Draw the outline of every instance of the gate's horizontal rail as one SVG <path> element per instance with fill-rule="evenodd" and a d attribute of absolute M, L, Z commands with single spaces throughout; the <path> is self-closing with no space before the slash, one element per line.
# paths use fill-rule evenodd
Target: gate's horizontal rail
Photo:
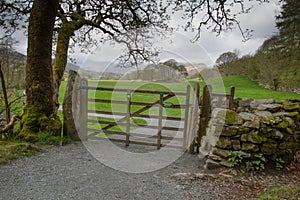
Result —
<path fill-rule="evenodd" d="M 159 116 L 153 115 L 146 115 L 140 114 L 136 114 L 131 116 L 133 117 L 148 118 L 159 119 Z M 162 119 L 169 120 L 178 121 L 182 121 L 183 119 L 179 117 L 178 117 L 162 116 Z"/>
<path fill-rule="evenodd" d="M 115 100 L 98 99 L 89 98 L 88 101 L 91 102 L 103 103 L 116 104 L 127 104 L 127 101 Z M 160 105 L 158 104 L 153 105 L 152 101 L 151 103 L 149 102 L 150 103 L 142 102 L 135 102 L 131 101 L 130 104 L 130 105 L 145 106 L 149 106 L 153 107 L 158 106 Z M 187 106 L 186 105 L 178 104 L 172 104 L 167 108 L 172 108 L 185 109 Z M 191 105 L 192 104 L 188 105 L 191 106 Z"/>
<path fill-rule="evenodd" d="M 93 133 L 88 136 L 89 138 L 95 136 L 100 133 L 110 134 L 115 135 L 128 135 L 124 132 L 119 131 L 115 131 L 99 129 L 88 128 L 87 130 L 93 132 Z M 159 137 L 156 135 L 143 134 L 135 133 L 129 133 L 130 136 L 133 136 L 143 138 L 153 138 L 155 139 Z M 182 138 L 170 136 L 163 136 L 162 134 L 161 139 L 164 140 L 170 140 L 181 141 L 184 139 Z M 100 137 L 98 138 L 103 138 L 101 137 Z"/>
<path fill-rule="evenodd" d="M 88 112 L 87 110 L 88 114 L 98 114 L 113 115 L 117 115 L 126 116 L 127 113 L 121 112 L 117 112 L 113 111 L 115 112 L 108 111 L 94 110 L 88 110 Z"/>
<path fill-rule="evenodd" d="M 119 142 L 126 143 L 126 140 L 119 139 L 113 138 L 103 138 L 95 136 L 90 138 L 90 139 L 99 140 L 107 140 L 115 142 Z M 129 143 L 131 144 L 135 144 L 151 146 L 157 146 L 157 143 L 155 143 L 140 141 L 130 140 Z M 168 147 L 181 149 L 183 148 L 182 145 L 166 144 L 160 144 L 160 147 Z"/>
<path fill-rule="evenodd" d="M 117 125 L 122 126 L 126 126 L 127 124 L 128 123 L 120 122 L 115 122 L 100 120 L 87 119 L 87 122 L 93 123 L 106 124 L 113 125 L 113 126 Z M 151 129 L 157 129 L 158 127 L 157 125 L 153 125 L 141 124 L 130 123 L 130 126 L 135 127 L 143 127 Z M 163 125 L 162 130 L 179 131 L 183 131 L 183 128 L 171 127 L 164 126 Z"/>
<path fill-rule="evenodd" d="M 121 112 L 102 111 L 100 110 L 88 110 L 88 114 L 100 114 L 115 115 L 119 115 L 126 116 L 127 113 Z M 134 114 L 131 114 L 131 117 L 150 118 L 157 119 L 159 119 L 159 116 L 154 115 L 150 115 L 136 114 L 132 113 Z M 162 116 L 162 119 L 169 120 L 178 121 L 182 121 L 183 119 L 179 117 Z"/>
<path fill-rule="evenodd" d="M 160 91 L 144 90 L 132 90 L 133 93 L 143 93 L 156 94 L 160 94 L 162 93 L 167 95 L 171 95 L 176 96 L 174 95 L 181 96 L 186 96 L 186 93 L 184 92 L 176 92 L 164 91 Z M 92 87 L 88 86 L 90 87 L 81 87 L 81 89 L 96 90 L 108 91 L 121 92 L 128 92 L 128 89 L 116 88 L 112 88 L 96 87 Z"/>

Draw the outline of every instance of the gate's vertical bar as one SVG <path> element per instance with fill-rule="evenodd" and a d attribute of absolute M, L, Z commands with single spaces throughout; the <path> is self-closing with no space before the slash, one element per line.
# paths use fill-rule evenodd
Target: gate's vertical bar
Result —
<path fill-rule="evenodd" d="M 232 111 L 233 107 L 234 99 L 235 87 L 233 86 L 231 86 L 230 90 L 229 105 L 229 109 L 231 109 Z"/>
<path fill-rule="evenodd" d="M 187 136 L 188 120 L 189 111 L 190 95 L 190 85 L 187 85 L 186 94 L 185 112 L 184 119 L 184 123 L 183 138 L 183 147 L 185 151 L 186 149 L 187 142 L 186 140 Z"/>
<path fill-rule="evenodd" d="M 126 146 L 130 146 L 129 145 L 130 139 L 129 141 L 130 133 L 130 127 L 131 121 L 130 122 L 131 113 L 131 90 L 128 90 L 127 93 L 127 113 L 126 118 L 127 116 L 126 131 Z"/>
<path fill-rule="evenodd" d="M 87 140 L 88 137 L 87 132 L 87 126 L 88 102 L 88 81 L 85 79 L 81 79 L 80 96 L 80 121 L 79 119 L 80 126 L 79 130 L 80 129 L 79 133 L 81 141 L 82 140 Z"/>
<path fill-rule="evenodd" d="M 161 145 L 161 141 L 162 129 L 162 123 L 163 107 L 163 99 L 164 93 L 162 92 L 160 92 L 159 108 L 159 112 L 158 127 L 157 143 L 157 149 L 160 149 Z"/>

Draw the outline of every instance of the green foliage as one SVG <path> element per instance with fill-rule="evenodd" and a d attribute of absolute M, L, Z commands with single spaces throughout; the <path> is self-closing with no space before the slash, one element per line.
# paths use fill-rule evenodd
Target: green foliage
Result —
<path fill-rule="evenodd" d="M 230 151 L 228 155 L 228 160 L 230 164 L 234 167 L 239 166 L 241 163 L 242 165 L 243 158 L 242 153 L 239 151 Z"/>
<path fill-rule="evenodd" d="M 255 170 L 258 171 L 263 171 L 265 168 L 266 159 L 262 153 L 259 153 L 254 155 L 255 159 L 256 160 L 251 161 Z"/>
<path fill-rule="evenodd" d="M 282 158 L 278 158 L 277 157 L 276 162 L 275 168 L 278 170 L 279 170 L 283 169 L 285 162 Z"/>
<path fill-rule="evenodd" d="M 263 171 L 265 168 L 266 159 L 262 153 L 257 153 L 259 154 L 255 154 L 252 159 L 247 161 L 246 164 L 246 170 L 249 171 Z"/>
<path fill-rule="evenodd" d="M 243 169 L 245 168 L 247 172 L 248 171 L 263 171 L 265 168 L 266 159 L 262 153 L 259 153 L 255 154 L 250 158 L 244 158 L 242 152 L 240 151 L 230 151 L 228 155 L 228 161 L 233 167 L 237 167 Z"/>

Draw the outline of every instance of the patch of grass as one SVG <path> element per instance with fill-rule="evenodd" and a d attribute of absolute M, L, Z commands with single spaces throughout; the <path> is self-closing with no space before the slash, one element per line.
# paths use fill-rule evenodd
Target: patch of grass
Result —
<path fill-rule="evenodd" d="M 266 191 L 266 192 L 259 196 L 260 197 L 254 198 L 257 200 L 280 200 L 285 199 L 296 200 L 300 199 L 300 186 L 269 186 Z"/>
<path fill-rule="evenodd" d="M 35 154 L 39 152 L 39 148 L 36 146 L 32 144 L 26 143 L 19 143 L 7 141 L 0 141 L 0 164 L 7 163 L 11 160 L 14 159 L 26 156 L 30 156 Z"/>
<path fill-rule="evenodd" d="M 66 138 L 64 138 L 60 136 L 55 136 L 50 132 L 39 132 L 37 135 L 37 141 L 34 143 L 38 146 L 54 145 L 56 146 L 61 144 L 62 143 L 66 143 L 70 141 Z"/>

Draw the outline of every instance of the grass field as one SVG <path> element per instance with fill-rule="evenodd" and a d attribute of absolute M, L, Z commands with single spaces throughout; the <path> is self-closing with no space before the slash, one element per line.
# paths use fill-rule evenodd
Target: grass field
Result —
<path fill-rule="evenodd" d="M 211 84 L 213 87 L 213 91 L 220 93 L 229 92 L 231 86 L 235 86 L 235 97 L 259 99 L 274 98 L 278 101 L 288 99 L 300 99 L 300 94 L 297 94 L 289 92 L 281 92 L 267 89 L 263 88 L 256 83 L 250 80 L 240 76 L 230 76 L 228 77 L 223 77 L 223 79 L 215 79 L 206 81 L 206 83 L 197 79 L 191 79 L 187 82 L 165 83 L 157 83 L 142 81 L 124 81 L 108 80 L 97 82 L 99 81 L 89 81 L 89 85 L 92 86 L 109 87 L 135 89 L 157 90 L 178 91 L 185 91 L 188 83 L 193 86 L 195 82 L 200 82 L 200 90 L 206 84 Z M 112 97 L 116 99 L 120 98 L 124 100 L 127 97 L 123 95 L 119 96 L 116 93 L 112 95 L 110 92 L 102 93 L 101 98 L 108 99 Z M 66 85 L 66 82 L 62 82 L 59 98 L 61 104 L 62 103 L 65 89 Z M 134 96 L 133 99 L 136 98 L 142 100 L 151 101 L 154 99 L 149 99 L 149 96 Z M 90 93 L 89 96 L 101 95 L 100 94 L 94 94 Z"/>
<path fill-rule="evenodd" d="M 222 79 L 215 79 L 204 82 L 198 79 L 191 79 L 185 82 L 165 83 L 161 83 L 141 81 L 128 81 L 122 80 L 118 81 L 114 80 L 92 81 L 89 81 L 89 86 L 96 86 L 108 88 L 122 88 L 134 90 L 141 89 L 146 90 L 169 91 L 176 92 L 181 91 L 186 91 L 186 87 L 189 83 L 193 87 L 195 82 L 200 82 L 200 91 L 206 83 L 213 86 L 213 92 L 218 93 L 229 93 L 230 87 L 235 85 L 235 97 L 259 99 L 274 98 L 278 101 L 288 99 L 300 99 L 300 95 L 298 94 L 287 92 L 280 92 L 263 88 L 256 83 L 240 76 L 229 76 Z M 93 91 L 89 91 L 89 98 L 96 99 L 116 100 L 127 101 L 127 92 Z M 117 104 L 99 103 L 89 102 L 88 109 L 93 110 L 97 110 L 117 112 L 121 112 L 126 113 L 126 104 Z M 159 95 L 132 93 L 131 100 L 138 102 L 154 102 L 159 99 Z M 164 108 L 164 116 L 184 116 L 184 110 L 180 109 L 174 109 Z M 175 104 L 185 104 L 185 96 L 175 96 L 165 102 Z M 61 104 L 62 104 L 64 93 L 66 86 L 66 82 L 62 82 L 59 98 Z M 154 107 L 140 114 L 150 114 L 157 115 L 158 111 L 158 107 Z M 141 108 L 143 106 L 131 106 L 131 113 Z"/>

